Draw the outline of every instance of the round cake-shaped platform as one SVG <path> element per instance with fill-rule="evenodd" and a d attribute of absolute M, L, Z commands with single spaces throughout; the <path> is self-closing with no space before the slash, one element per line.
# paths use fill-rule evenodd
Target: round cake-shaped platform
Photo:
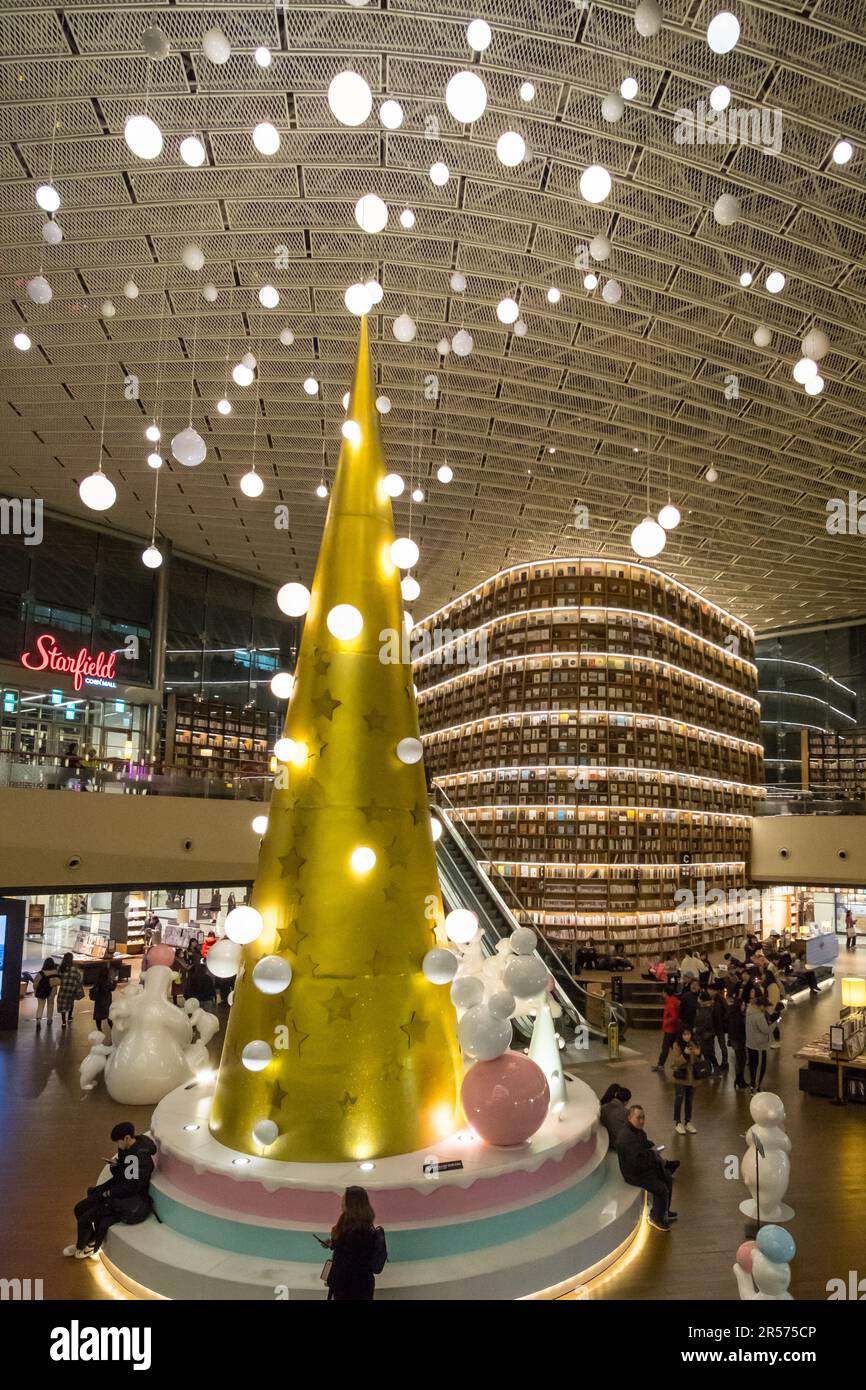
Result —
<path fill-rule="evenodd" d="M 160 1151 L 151 1190 L 159 1221 L 112 1227 L 102 1256 L 111 1273 L 133 1293 L 182 1299 L 322 1299 L 326 1293 L 319 1276 L 326 1255 L 313 1235 L 327 1236 L 338 1217 L 343 1190 L 354 1183 L 366 1187 L 387 1239 L 389 1260 L 377 1281 L 377 1299 L 516 1299 L 575 1284 L 617 1258 L 639 1226 L 644 1194 L 622 1182 L 617 1165 L 607 1157 L 607 1133 L 598 1125 L 598 1099 L 584 1082 L 570 1079 L 568 1102 L 559 1115 L 550 1115 L 532 1140 L 516 1149 L 489 1148 L 468 1130 L 439 1143 L 435 1152 L 403 1154 L 369 1163 L 291 1164 L 236 1153 L 217 1142 L 207 1128 L 213 1083 L 193 1082 L 171 1093 L 157 1106 L 151 1129 Z"/>

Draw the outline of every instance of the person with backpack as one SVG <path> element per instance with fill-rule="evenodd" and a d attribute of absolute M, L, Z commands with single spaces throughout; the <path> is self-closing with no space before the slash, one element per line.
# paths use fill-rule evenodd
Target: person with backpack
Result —
<path fill-rule="evenodd" d="M 99 1029 L 103 1034 L 107 1043 L 111 1044 L 111 1021 L 109 1017 L 115 981 L 109 965 L 102 965 L 99 970 L 96 980 L 90 990 L 90 997 L 94 1005 L 93 1018 L 95 1027 Z"/>
<path fill-rule="evenodd" d="M 82 970 L 75 964 L 72 952 L 66 952 L 62 958 L 59 974 L 59 984 L 57 996 L 57 1007 L 61 1017 L 61 1025 L 64 1030 L 70 1025 L 75 1002 L 84 998 L 83 975 Z"/>
<path fill-rule="evenodd" d="M 43 1013 L 47 1011 L 47 1025 L 52 1026 L 55 1004 L 55 999 L 60 982 L 60 976 L 53 958 L 48 957 L 44 962 L 40 970 L 34 978 L 34 995 L 37 1001 L 36 1029 L 40 1030 Z"/>
<path fill-rule="evenodd" d="M 149 1217 L 153 1209 L 149 1191 L 150 1180 L 154 1170 L 154 1156 L 157 1151 L 155 1142 L 144 1134 L 136 1134 L 134 1125 L 127 1120 L 111 1129 L 111 1138 L 118 1146 L 117 1156 L 110 1162 L 110 1177 L 104 1182 L 88 1189 L 87 1196 L 75 1205 L 74 1211 L 77 1227 L 76 1243 L 63 1248 L 64 1256 L 84 1259 L 97 1254 L 110 1227 L 115 1223 L 138 1224 Z"/>
<path fill-rule="evenodd" d="M 375 1216 L 366 1189 L 351 1185 L 345 1190 L 340 1217 L 332 1230 L 330 1240 L 319 1240 L 321 1244 L 333 1253 L 324 1273 L 328 1289 L 328 1301 L 373 1301 L 375 1289 L 375 1276 L 381 1272 L 388 1258 L 384 1230 L 375 1225 Z"/>

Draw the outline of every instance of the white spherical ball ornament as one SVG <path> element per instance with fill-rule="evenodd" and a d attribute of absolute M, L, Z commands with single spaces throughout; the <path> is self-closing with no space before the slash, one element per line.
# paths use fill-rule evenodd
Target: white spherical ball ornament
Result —
<path fill-rule="evenodd" d="M 625 111 L 625 101 L 619 93 L 609 93 L 601 100 L 601 116 L 607 123 L 614 123 L 620 120 Z"/>
<path fill-rule="evenodd" d="M 369 313 L 372 307 L 371 297 L 365 284 L 357 282 L 348 287 L 344 295 L 344 302 L 349 312 L 360 317 Z"/>
<path fill-rule="evenodd" d="M 216 285 L 209 282 L 202 287 L 202 295 L 206 302 L 213 303 L 218 300 L 219 291 Z"/>
<path fill-rule="evenodd" d="M 765 281 L 765 287 L 768 293 L 773 294 L 778 294 L 784 289 L 786 281 L 785 275 L 781 272 L 777 271 L 771 271 L 768 275 Z"/>
<path fill-rule="evenodd" d="M 737 44 L 740 34 L 740 24 L 735 15 L 726 11 L 718 12 L 710 21 L 707 30 L 707 42 L 710 49 L 716 54 L 724 54 L 732 50 Z"/>
<path fill-rule="evenodd" d="M 514 325 L 514 332 L 516 336 L 521 337 L 526 336 L 528 330 L 528 326 L 522 319 L 518 319 Z"/>
<path fill-rule="evenodd" d="M 363 617 L 361 613 L 355 606 L 348 604 L 335 605 L 327 614 L 326 624 L 331 635 L 340 640 L 349 641 L 359 636 L 363 628 Z"/>
<path fill-rule="evenodd" d="M 405 488 L 405 483 L 402 477 L 395 473 L 389 473 L 383 481 L 383 487 L 385 492 L 389 497 L 394 498 L 401 496 Z"/>
<path fill-rule="evenodd" d="M 404 117 L 402 106 L 396 100 L 385 100 L 379 110 L 379 118 L 383 126 L 389 130 L 396 130 L 402 125 Z"/>
<path fill-rule="evenodd" d="M 498 159 L 506 167 L 515 167 L 522 162 L 526 154 L 526 144 L 524 138 L 516 131 L 506 131 L 498 138 L 496 149 Z"/>
<path fill-rule="evenodd" d="M 367 874 L 374 868 L 377 861 L 376 852 L 369 846 L 358 846 L 350 856 L 350 863 L 354 872 L 358 874 Z"/>
<path fill-rule="evenodd" d="M 518 998 L 529 998 L 540 993 L 545 987 L 549 972 L 541 959 L 534 955 L 517 955 L 507 964 L 503 973 L 503 983 L 509 991 Z"/>
<path fill-rule="evenodd" d="M 310 606 L 311 596 L 309 589 L 305 586 L 297 582 L 288 582 L 278 590 L 276 597 L 277 604 L 282 612 L 291 617 L 300 617 L 306 614 Z"/>
<path fill-rule="evenodd" d="M 711 465 L 707 470 L 705 476 L 705 481 L 708 483 L 713 484 L 718 481 L 719 473 L 715 466 Z"/>
<path fill-rule="evenodd" d="M 312 377 L 307 377 L 303 383 L 303 389 L 306 394 L 310 396 L 314 396 L 318 394 L 319 388 L 319 384 L 318 380 Z"/>
<path fill-rule="evenodd" d="M 414 226 L 416 220 L 414 212 L 410 209 L 403 209 L 400 214 L 399 219 L 401 227 L 407 230 L 411 230 Z"/>
<path fill-rule="evenodd" d="M 602 289 L 602 297 L 604 301 L 610 305 L 615 305 L 621 300 L 622 294 L 622 288 L 619 282 L 614 279 L 606 281 Z"/>
<path fill-rule="evenodd" d="M 652 558 L 662 551 L 666 543 L 666 532 L 653 517 L 647 516 L 631 531 L 631 545 L 636 554 L 643 558 Z"/>
<path fill-rule="evenodd" d="M 137 299 L 139 295 L 139 286 L 131 279 L 124 284 L 124 294 L 128 299 L 133 300 Z"/>
<path fill-rule="evenodd" d="M 514 995 L 507 991 L 502 990 L 493 994 L 487 1001 L 487 1008 L 494 1017 L 503 1020 L 510 1019 L 516 1010 L 516 1000 Z"/>
<path fill-rule="evenodd" d="M 536 89 L 534 84 L 529 81 L 524 81 L 519 88 L 519 95 L 522 101 L 528 103 L 533 101 L 536 95 Z"/>
<path fill-rule="evenodd" d="M 603 235 L 598 235 L 591 240 L 589 244 L 589 251 L 592 258 L 598 262 L 606 261 L 610 256 L 612 248 L 609 239 Z"/>
<path fill-rule="evenodd" d="M 171 451 L 177 462 L 187 467 L 195 467 L 200 465 L 206 457 L 207 450 L 205 442 L 199 433 L 190 426 L 174 436 L 171 442 Z"/>
<path fill-rule="evenodd" d="M 723 194 L 716 201 L 713 208 L 713 216 L 718 225 L 727 226 L 735 224 L 740 217 L 741 211 L 739 200 L 733 194 Z"/>
<path fill-rule="evenodd" d="M 759 325 L 756 329 L 753 335 L 753 341 L 755 345 L 761 348 L 765 348 L 770 346 L 772 339 L 772 333 L 770 328 L 765 325 Z"/>
<path fill-rule="evenodd" d="M 384 296 L 384 290 L 378 281 L 373 278 L 365 282 L 365 287 L 370 297 L 371 304 L 374 305 L 380 303 Z"/>
<path fill-rule="evenodd" d="M 454 293 L 462 293 L 466 290 L 467 282 L 465 275 L 459 271 L 454 271 L 450 278 L 450 287 Z"/>
<path fill-rule="evenodd" d="M 518 927 L 511 934 L 510 940 L 512 952 L 517 955 L 532 955 L 537 947 L 537 933 L 529 927 Z"/>
<path fill-rule="evenodd" d="M 657 0 L 640 0 L 634 15 L 636 31 L 643 37 L 653 37 L 657 35 L 662 27 L 663 15 Z"/>
<path fill-rule="evenodd" d="M 603 166 L 597 165 L 590 165 L 580 177 L 579 186 L 582 197 L 591 204 L 599 204 L 607 198 L 611 190 L 612 184 L 610 173 Z"/>
<path fill-rule="evenodd" d="M 437 470 L 437 479 L 441 484 L 446 485 L 450 484 L 454 476 L 453 469 L 447 464 L 442 464 Z"/>
<path fill-rule="evenodd" d="M 147 28 L 142 34 L 141 39 L 142 50 L 151 61 L 160 62 L 170 53 L 170 42 L 164 32 L 156 26 Z"/>
<path fill-rule="evenodd" d="M 158 469 L 162 467 L 163 463 L 162 455 L 152 451 L 147 457 L 147 462 L 150 467 L 154 469 Z"/>
<path fill-rule="evenodd" d="M 42 225 L 41 232 L 42 237 L 45 242 L 52 245 L 59 244 L 63 238 L 63 230 L 59 223 L 55 220 L 49 219 Z"/>
<path fill-rule="evenodd" d="M 730 103 L 732 94 L 729 88 L 723 84 L 719 84 L 712 89 L 709 95 L 709 104 L 711 109 L 718 112 L 726 109 Z"/>
<path fill-rule="evenodd" d="M 401 591 L 404 601 L 409 602 L 414 602 L 419 596 L 421 591 L 419 582 L 413 577 L 409 575 L 403 578 L 401 582 Z"/>
<path fill-rule="evenodd" d="M 660 509 L 658 516 L 658 522 L 666 531 L 674 529 L 680 524 L 681 518 L 681 514 L 678 508 L 671 503 L 668 503 Z"/>
<path fill-rule="evenodd" d="M 480 1004 L 484 994 L 484 988 L 482 980 L 478 977 L 473 975 L 458 975 L 453 981 L 450 992 L 451 1002 L 458 1008 L 467 1009 Z"/>
<path fill-rule="evenodd" d="M 200 167 L 206 160 L 206 151 L 202 142 L 196 136 L 188 136 L 180 142 L 179 152 L 182 160 L 188 167 Z"/>
<path fill-rule="evenodd" d="M 413 341 L 417 332 L 417 327 L 415 322 L 409 315 L 404 313 L 399 316 L 394 322 L 392 328 L 393 335 L 397 341 L 404 343 L 409 343 Z"/>
<path fill-rule="evenodd" d="M 369 117 L 373 103 L 372 93 L 366 80 L 354 71 L 346 70 L 337 75 L 330 84 L 328 91 L 328 103 L 332 113 L 339 123 L 351 127 L 359 126 Z"/>
<path fill-rule="evenodd" d="M 248 387 L 254 382 L 254 373 L 243 361 L 236 364 L 232 371 L 232 377 L 236 384 L 244 388 Z"/>
<path fill-rule="evenodd" d="M 272 1050 L 269 1044 L 263 1040 L 254 1040 L 244 1047 L 241 1054 L 241 1060 L 244 1067 L 251 1072 L 258 1072 L 264 1069 L 272 1059 Z"/>
<path fill-rule="evenodd" d="M 241 477 L 239 485 L 241 490 L 244 495 L 250 498 L 256 498 L 262 495 L 264 488 L 264 482 L 261 476 L 255 470 L 250 470 Z"/>
<path fill-rule="evenodd" d="M 427 952 L 422 961 L 422 970 L 426 979 L 435 984 L 442 985 L 450 983 L 455 977 L 459 962 L 454 953 L 444 948 L 436 947 Z"/>
<path fill-rule="evenodd" d="M 100 314 L 105 319 L 113 318 L 116 314 L 116 307 L 111 300 L 104 300 L 100 307 Z"/>
<path fill-rule="evenodd" d="M 60 205 L 60 198 L 58 192 L 52 184 L 46 184 L 38 186 L 35 192 L 35 200 L 37 204 L 42 210 L 50 213 L 56 211 Z"/>
<path fill-rule="evenodd" d="M 483 115 L 487 105 L 488 95 L 484 80 L 474 71 L 460 71 L 449 80 L 446 89 L 446 106 L 453 119 L 463 124 L 471 124 Z"/>
<path fill-rule="evenodd" d="M 263 929 L 263 921 L 260 913 L 254 908 L 247 906 L 238 906 L 228 913 L 225 923 L 226 936 L 232 941 L 241 944 L 247 944 L 257 939 Z"/>
<path fill-rule="evenodd" d="M 53 297 L 53 291 L 46 277 L 42 275 L 36 275 L 27 282 L 26 291 L 32 302 L 41 305 L 49 303 Z"/>
<path fill-rule="evenodd" d="M 467 44 L 476 52 L 483 52 L 488 48 L 492 40 L 492 32 L 488 23 L 482 19 L 476 19 L 469 24 L 466 31 Z"/>
<path fill-rule="evenodd" d="M 142 553 L 142 561 L 147 568 L 152 569 L 157 569 L 163 564 L 163 557 L 161 552 L 154 544 L 146 548 Z"/>
<path fill-rule="evenodd" d="M 242 957 L 241 946 L 237 943 L 224 938 L 215 943 L 210 949 L 205 960 L 205 964 L 210 972 L 218 978 L 230 978 L 238 973 Z"/>
<path fill-rule="evenodd" d="M 510 1022 L 496 1017 L 486 1007 L 476 1006 L 466 1011 L 458 1026 L 458 1040 L 463 1054 L 479 1061 L 492 1061 L 507 1051 L 512 1040 L 512 1028 Z"/>
<path fill-rule="evenodd" d="M 819 329 L 812 329 L 803 339 L 801 345 L 803 356 L 818 361 L 830 351 L 831 344 L 827 334 Z"/>
<path fill-rule="evenodd" d="M 429 174 L 432 183 L 438 187 L 444 187 L 448 182 L 450 175 L 448 167 L 443 161 L 437 161 L 430 167 Z"/>
<path fill-rule="evenodd" d="M 268 955 L 260 959 L 253 968 L 252 975 L 253 984 L 262 993 L 268 995 L 274 995 L 282 993 L 288 988 L 292 978 L 292 968 L 290 963 L 282 957 L 277 955 Z"/>
<path fill-rule="evenodd" d="M 410 538 L 397 538 L 390 547 L 390 557 L 395 566 L 400 569 L 409 570 L 417 564 L 420 552 L 416 543 Z"/>
<path fill-rule="evenodd" d="M 255 1140 L 263 1147 L 268 1147 L 274 1143 L 279 1136 L 280 1131 L 278 1125 L 273 1121 L 269 1119 L 265 1119 L 257 1122 L 253 1127 L 253 1135 Z"/>
<path fill-rule="evenodd" d="M 816 360 L 807 357 L 802 357 L 794 366 L 792 370 L 792 374 L 795 381 L 804 385 L 810 380 L 818 375 L 818 368 Z"/>
<path fill-rule="evenodd" d="M 806 381 L 804 388 L 807 395 L 812 396 L 816 396 L 823 391 L 825 384 L 824 380 L 821 376 L 817 374 Z"/>
<path fill-rule="evenodd" d="M 396 747 L 396 753 L 399 760 L 406 765 L 415 765 L 423 759 L 423 745 L 420 739 L 408 737 L 399 741 Z"/>
<path fill-rule="evenodd" d="M 281 330 L 279 336 L 279 340 L 283 345 L 288 347 L 292 346 L 295 340 L 294 332 L 287 328 Z"/>
<path fill-rule="evenodd" d="M 500 322 L 506 325 L 513 324 L 519 316 L 519 307 L 517 303 L 514 299 L 506 297 L 498 303 L 496 313 Z"/>
<path fill-rule="evenodd" d="M 280 294 L 274 285 L 266 284 L 259 289 L 258 296 L 259 301 L 263 308 L 271 309 L 276 308 L 280 302 Z"/>
<path fill-rule="evenodd" d="M 475 913 L 467 909 L 459 908 L 453 910 L 446 915 L 445 922 L 445 929 L 449 940 L 462 945 L 468 944 L 475 936 L 478 930 L 478 919 Z"/>
<path fill-rule="evenodd" d="M 202 269 L 205 259 L 203 249 L 197 244 L 191 243 L 184 246 L 181 257 L 184 266 L 192 272 L 196 272 Z"/>
<path fill-rule="evenodd" d="M 224 65 L 229 59 L 231 55 L 231 49 L 229 41 L 223 32 L 218 26 L 206 31 L 203 37 L 202 45 L 205 56 L 213 63 L 217 65 Z"/>
<path fill-rule="evenodd" d="M 32 340 L 25 332 L 18 332 L 13 337 L 13 345 L 20 351 L 29 351 L 32 346 Z"/>
<path fill-rule="evenodd" d="M 388 218 L 388 208 L 384 201 L 376 194 L 366 194 L 357 201 L 354 211 L 355 220 L 362 230 L 369 234 L 375 234 L 381 232 L 387 224 Z"/>
<path fill-rule="evenodd" d="M 251 823 L 251 827 L 254 833 L 260 836 L 266 835 L 269 821 L 267 815 L 260 815 L 253 818 Z"/>
<path fill-rule="evenodd" d="M 452 349 L 456 356 L 461 357 L 466 357 L 471 354 L 473 347 L 473 339 L 470 333 L 465 329 L 460 329 L 453 337 L 451 343 Z"/>
<path fill-rule="evenodd" d="M 116 499 L 116 489 L 110 479 L 100 471 L 96 471 L 83 479 L 79 486 L 79 494 L 82 501 L 87 507 L 95 511 L 106 511 L 113 505 Z"/>
<path fill-rule="evenodd" d="M 270 157 L 277 153 L 280 147 L 281 139 L 279 132 L 271 122 L 266 121 L 257 124 L 254 128 L 252 134 L 253 143 L 257 151 L 266 157 Z"/>
<path fill-rule="evenodd" d="M 270 689 L 275 698 L 282 701 L 288 700 L 291 696 L 294 688 L 295 678 L 291 673 L 285 672 L 278 672 L 270 679 Z"/>
<path fill-rule="evenodd" d="M 161 130 L 151 118 L 145 115 L 134 115 L 127 120 L 124 129 L 124 140 L 131 152 L 141 159 L 150 160 L 157 158 L 162 152 L 164 142 Z"/>
<path fill-rule="evenodd" d="M 376 399 L 375 403 L 376 409 L 379 414 L 386 415 L 391 412 L 392 404 L 390 398 L 384 395 L 380 395 Z M 394 475 L 388 475 L 393 477 Z"/>

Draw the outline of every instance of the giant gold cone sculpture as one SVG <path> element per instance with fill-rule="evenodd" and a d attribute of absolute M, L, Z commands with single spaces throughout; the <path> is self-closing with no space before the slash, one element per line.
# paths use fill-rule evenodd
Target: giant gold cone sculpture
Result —
<path fill-rule="evenodd" d="M 292 1162 L 338 1162 L 426 1149 L 458 1124 L 460 1060 L 449 988 L 428 983 L 420 966 L 441 932 L 442 909 L 422 762 L 406 764 L 396 754 L 399 742 L 420 736 L 410 666 L 402 661 L 403 609 L 399 573 L 391 559 L 393 525 L 373 394 L 366 323 L 363 319 L 350 415 L 360 427 L 360 442 L 343 441 L 284 730 L 296 748 L 274 788 L 251 901 L 265 922 L 260 938 L 244 949 L 211 1113 L 211 1132 L 232 1149 Z M 281 994 L 263 994 L 252 976 L 257 960 L 274 954 L 291 963 L 292 981 Z M 326 618 L 337 605 L 352 605 L 364 618 L 360 635 L 347 641 L 331 635 Z M 243 1067 L 242 1049 L 260 1039 L 272 1048 L 271 1060 L 257 1073 Z M 275 1121 L 280 1136 L 264 1149 L 252 1131 L 261 1120 Z M 367 872 L 353 867 L 353 852 L 372 849 L 376 862 Z"/>

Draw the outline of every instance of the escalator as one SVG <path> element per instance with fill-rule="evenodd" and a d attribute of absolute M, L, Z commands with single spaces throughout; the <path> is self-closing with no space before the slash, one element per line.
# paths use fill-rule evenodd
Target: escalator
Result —
<path fill-rule="evenodd" d="M 449 805 L 448 815 L 433 802 L 430 813 L 443 829 L 436 846 L 440 882 L 446 910 L 462 907 L 470 909 L 478 916 L 484 955 L 494 954 L 498 941 L 509 936 L 522 923 L 516 914 L 523 911 L 521 903 L 505 879 L 499 876 L 495 880 L 479 864 L 478 859 L 484 857 L 483 849 L 457 811 Z M 585 1027 L 591 1037 L 606 1038 L 606 1030 L 589 1023 L 584 1016 L 586 989 L 569 971 L 561 955 L 538 933 L 538 953 L 554 978 L 554 996 L 562 1009 L 565 1032 L 573 1034 Z M 532 1019 L 515 1017 L 516 1028 L 527 1037 L 532 1033 Z M 622 1036 L 625 1024 L 624 1011 L 617 1005 L 607 1004 L 605 1009 L 615 1012 Z"/>

